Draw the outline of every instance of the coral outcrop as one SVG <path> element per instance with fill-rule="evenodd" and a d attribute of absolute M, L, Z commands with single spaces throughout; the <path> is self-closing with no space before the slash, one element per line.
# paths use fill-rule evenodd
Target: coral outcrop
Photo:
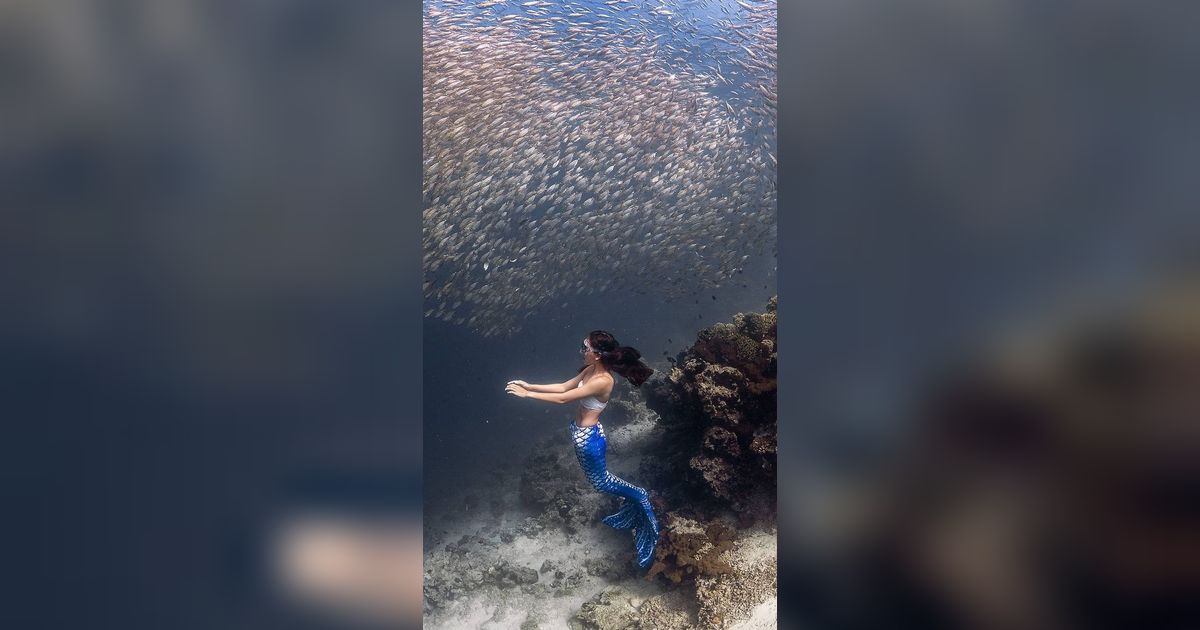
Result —
<path fill-rule="evenodd" d="M 670 505 L 691 505 L 701 517 L 708 510 L 731 509 L 743 515 L 743 525 L 774 517 L 776 486 L 777 363 L 776 338 L 776 297 L 771 298 L 764 313 L 738 313 L 732 323 L 719 323 L 702 330 L 691 347 L 676 358 L 668 374 L 653 377 L 644 387 L 647 406 L 658 413 L 667 432 L 672 436 L 664 455 L 651 471 Z"/>
<path fill-rule="evenodd" d="M 663 516 L 664 533 L 656 553 L 656 560 L 647 573 L 648 578 L 661 574 L 673 583 L 693 582 L 699 577 L 720 575 L 731 571 L 730 566 L 720 559 L 721 554 L 732 547 L 735 530 L 720 522 L 701 523 L 673 511 Z"/>

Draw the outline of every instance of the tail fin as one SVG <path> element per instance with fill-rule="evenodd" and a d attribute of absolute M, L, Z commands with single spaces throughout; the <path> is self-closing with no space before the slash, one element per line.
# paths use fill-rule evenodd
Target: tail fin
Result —
<path fill-rule="evenodd" d="M 625 499 L 623 505 L 618 512 L 603 518 L 602 522 L 616 529 L 631 529 L 640 524 L 643 511 L 640 503 Z"/>

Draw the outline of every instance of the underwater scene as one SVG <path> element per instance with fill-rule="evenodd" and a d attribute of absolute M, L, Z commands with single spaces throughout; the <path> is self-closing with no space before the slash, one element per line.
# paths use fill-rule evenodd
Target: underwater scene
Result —
<path fill-rule="evenodd" d="M 423 14 L 424 626 L 428 628 L 776 628 L 776 165 L 776 3 L 753 0 L 467 1 L 428 0 Z"/>

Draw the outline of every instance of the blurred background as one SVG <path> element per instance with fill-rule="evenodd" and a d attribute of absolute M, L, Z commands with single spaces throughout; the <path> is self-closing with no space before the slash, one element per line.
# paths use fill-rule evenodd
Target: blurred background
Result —
<path fill-rule="evenodd" d="M 0 353 L 3 358 L 5 558 L 12 570 L 3 624 L 23 628 L 247 628 L 402 627 L 419 623 L 420 436 L 420 4 L 354 0 L 9 1 L 0 6 Z M 1199 7 L 1162 3 L 915 0 L 787 3 L 780 11 L 779 281 L 781 330 L 780 628 L 1195 628 L 1196 515 L 1198 363 L 1195 266 L 1200 224 L 1192 171 L 1200 149 L 1195 29 Z"/>
<path fill-rule="evenodd" d="M 420 3 L 361 0 L 113 1 L 16 0 L 0 4 L 0 276 L 0 349 L 6 437 L 3 441 L 6 564 L 15 569 L 0 624 L 12 628 L 271 628 L 416 627 L 420 608 L 421 411 L 420 284 Z"/>
<path fill-rule="evenodd" d="M 1191 166 L 1200 154 L 1200 89 L 1191 78 L 1198 58 L 1197 7 L 1153 3 L 984 0 L 978 2 L 817 0 L 780 7 L 780 238 L 780 488 L 782 628 L 1196 628 L 1194 585 L 1200 575 L 1195 501 L 1183 491 L 1198 481 L 1197 275 L 1200 216 Z"/>

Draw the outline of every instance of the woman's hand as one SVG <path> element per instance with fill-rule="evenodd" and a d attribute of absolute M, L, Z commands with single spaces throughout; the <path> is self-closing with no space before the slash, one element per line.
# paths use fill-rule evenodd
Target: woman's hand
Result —
<path fill-rule="evenodd" d="M 511 382 L 506 385 L 506 392 L 521 398 L 527 397 L 528 393 L 525 387 L 517 384 L 519 382 Z"/>
<path fill-rule="evenodd" d="M 529 384 L 522 380 L 513 380 L 508 382 L 508 384 L 515 384 L 527 389 L 529 388 Z"/>

